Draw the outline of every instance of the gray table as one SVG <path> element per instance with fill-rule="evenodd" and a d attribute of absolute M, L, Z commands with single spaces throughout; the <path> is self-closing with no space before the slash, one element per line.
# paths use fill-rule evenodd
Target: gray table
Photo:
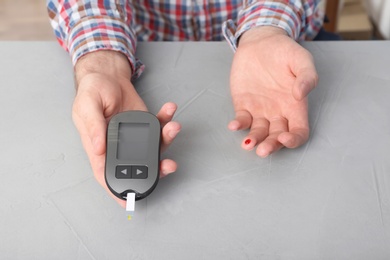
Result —
<path fill-rule="evenodd" d="M 229 70 L 233 55 L 226 43 L 147 43 L 139 45 L 139 56 L 147 65 L 147 71 L 135 84 L 152 112 L 156 113 L 161 105 L 168 101 L 175 101 L 180 106 L 175 119 L 183 124 L 183 130 L 165 156 L 176 159 L 180 166 L 176 173 L 161 180 L 154 193 L 136 204 L 136 216 L 129 222 L 125 213 L 96 182 L 71 119 L 71 108 L 74 95 L 72 68 L 67 54 L 55 42 L 0 42 L 0 49 L 1 124 L 0 135 L 1 174 L 0 189 L 0 259 L 390 259 L 390 42 L 354 42 L 308 43 L 304 45 L 314 54 L 320 78 L 320 85 L 309 96 L 311 137 L 304 146 L 293 150 L 285 149 L 266 159 L 259 158 L 252 152 L 246 152 L 239 147 L 245 132 L 232 133 L 226 127 L 233 114 L 229 90 Z"/>

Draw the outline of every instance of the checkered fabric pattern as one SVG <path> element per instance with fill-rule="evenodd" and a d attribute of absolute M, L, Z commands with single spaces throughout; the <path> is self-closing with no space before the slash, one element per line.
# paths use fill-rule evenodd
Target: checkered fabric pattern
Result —
<path fill-rule="evenodd" d="M 322 25 L 323 16 L 317 8 L 318 0 L 179 0 L 47 0 L 48 13 L 57 38 L 62 47 L 70 53 L 74 65 L 83 54 L 99 50 L 115 50 L 124 53 L 128 58 L 132 67 L 135 78 L 139 76 L 144 67 L 135 57 L 136 41 L 220 41 L 225 37 L 234 50 L 237 46 L 237 39 L 246 31 L 254 27 L 268 25 L 282 28 L 293 38 L 297 40 L 313 39 Z"/>

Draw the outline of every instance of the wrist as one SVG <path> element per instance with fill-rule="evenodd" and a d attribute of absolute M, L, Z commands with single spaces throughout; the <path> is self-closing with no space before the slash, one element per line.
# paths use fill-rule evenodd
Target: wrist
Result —
<path fill-rule="evenodd" d="M 289 37 L 286 31 L 283 29 L 279 27 L 264 25 L 266 26 L 260 26 L 252 28 L 242 34 L 239 41 L 240 44 L 244 44 L 244 43 L 256 41 L 268 39 L 273 37 L 277 37 L 284 36 Z"/>
<path fill-rule="evenodd" d="M 76 82 L 77 85 L 85 76 L 92 74 L 98 74 L 105 75 L 109 77 L 118 78 L 124 78 L 130 80 L 132 73 L 130 64 L 126 56 L 120 52 L 108 50 L 102 50 L 89 53 L 80 58 L 74 66 L 74 70 Z"/>

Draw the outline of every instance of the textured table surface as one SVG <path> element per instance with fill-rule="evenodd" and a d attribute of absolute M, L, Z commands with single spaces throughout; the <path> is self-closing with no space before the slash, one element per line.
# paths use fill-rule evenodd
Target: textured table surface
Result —
<path fill-rule="evenodd" d="M 258 158 L 255 153 L 242 150 L 240 144 L 246 132 L 231 133 L 226 126 L 234 115 L 229 92 L 229 71 L 233 54 L 226 43 L 139 43 L 138 54 L 148 68 L 135 85 L 152 112 L 156 113 L 164 102 L 173 101 L 180 105 L 175 119 L 184 127 L 175 142 L 163 156 L 174 158 L 180 164 L 177 172 L 161 180 L 155 191 L 148 198 L 136 203 L 136 216 L 129 222 L 125 213 L 95 181 L 78 135 L 71 119 L 71 108 L 74 95 L 72 68 L 68 55 L 54 42 L 0 42 L 0 116 L 1 120 L 0 137 L 0 231 L 0 258 L 5 259 L 321 259 L 390 259 L 390 42 L 341 42 L 304 44 L 314 56 L 321 82 L 309 96 L 311 138 L 304 146 L 293 150 L 285 149 L 265 159 Z"/>

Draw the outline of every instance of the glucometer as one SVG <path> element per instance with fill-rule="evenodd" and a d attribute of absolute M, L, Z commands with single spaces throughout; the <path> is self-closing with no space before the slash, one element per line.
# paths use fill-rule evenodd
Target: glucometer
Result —
<path fill-rule="evenodd" d="M 146 197 L 153 191 L 157 184 L 159 179 L 160 143 L 161 128 L 159 120 L 153 114 L 142 111 L 128 111 L 117 114 L 110 120 L 107 130 L 107 141 L 105 175 L 105 180 L 110 191 L 118 198 L 128 201 L 127 210 L 134 210 L 134 201 L 142 199 Z"/>

